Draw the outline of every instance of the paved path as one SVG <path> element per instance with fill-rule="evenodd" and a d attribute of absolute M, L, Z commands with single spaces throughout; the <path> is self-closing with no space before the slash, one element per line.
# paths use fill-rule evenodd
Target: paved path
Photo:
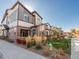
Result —
<path fill-rule="evenodd" d="M 1 40 L 0 41 L 0 59 L 48 59 L 44 57 L 34 53 L 30 51 L 24 49 L 20 47 L 14 45 L 5 41 Z"/>

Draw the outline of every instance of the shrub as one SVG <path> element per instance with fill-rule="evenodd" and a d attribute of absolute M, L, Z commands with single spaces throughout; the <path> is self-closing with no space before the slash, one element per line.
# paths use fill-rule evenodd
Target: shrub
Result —
<path fill-rule="evenodd" d="M 40 45 L 36 45 L 36 49 L 38 49 L 38 50 L 42 49 L 42 46 Z"/>
<path fill-rule="evenodd" d="M 33 38 L 37 46 L 38 45 L 42 43 L 42 37 L 40 36 L 34 35 L 34 37 Z"/>
<path fill-rule="evenodd" d="M 34 47 L 35 44 L 35 40 L 33 39 L 31 39 L 31 42 Z"/>
<path fill-rule="evenodd" d="M 42 48 L 41 43 L 42 45 L 42 37 L 40 36 L 34 35 L 32 39 L 33 39 L 35 44 L 36 44 L 36 49 L 41 49 Z"/>
<path fill-rule="evenodd" d="M 42 42 L 45 44 L 47 40 L 47 37 L 46 36 L 42 36 Z"/>
<path fill-rule="evenodd" d="M 58 49 L 62 48 L 66 54 L 67 53 L 70 54 L 71 50 L 71 40 L 69 39 L 57 40 L 53 39 L 53 40 L 48 41 L 51 42 L 54 48 L 55 47 L 57 49 Z"/>
<path fill-rule="evenodd" d="M 32 47 L 32 45 L 30 41 L 27 45 L 27 49 L 28 48 Z"/>
<path fill-rule="evenodd" d="M 32 47 L 32 43 L 33 45 L 32 41 L 32 37 L 30 36 L 29 36 L 25 38 L 27 47 L 28 48 Z"/>
<path fill-rule="evenodd" d="M 65 56 L 63 56 L 59 54 L 53 54 L 55 55 L 51 56 L 51 59 L 65 59 Z"/>
<path fill-rule="evenodd" d="M 31 37 L 29 36 L 25 38 L 26 42 L 26 46 L 27 45 L 31 42 Z"/>
<path fill-rule="evenodd" d="M 51 55 L 50 54 L 49 50 L 44 50 L 43 53 L 43 55 L 47 57 L 47 56 Z"/>
<path fill-rule="evenodd" d="M 65 54 L 63 49 L 62 48 L 58 50 L 60 55 L 64 56 Z"/>

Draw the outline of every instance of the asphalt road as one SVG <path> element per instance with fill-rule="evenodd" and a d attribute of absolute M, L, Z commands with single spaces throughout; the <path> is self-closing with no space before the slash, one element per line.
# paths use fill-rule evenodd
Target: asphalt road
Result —
<path fill-rule="evenodd" d="M 0 40 L 0 59 L 48 59 L 44 57 L 39 55 L 27 50 L 12 44 L 2 40 Z"/>

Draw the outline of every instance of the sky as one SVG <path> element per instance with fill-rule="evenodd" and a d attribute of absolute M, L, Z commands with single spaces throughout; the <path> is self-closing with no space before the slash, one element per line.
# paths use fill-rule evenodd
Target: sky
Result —
<path fill-rule="evenodd" d="M 65 31 L 69 31 L 70 29 L 77 28 L 79 27 L 79 0 L 18 0 L 20 1 L 29 9 L 31 10 L 29 11 L 35 10 L 43 17 L 43 21 L 44 23 L 48 23 L 52 25 L 52 26 L 56 26 L 61 28 Z M 0 20 L 1 20 L 4 14 L 6 9 L 11 8 L 11 6 L 15 4 L 17 0 L 0 0 Z"/>

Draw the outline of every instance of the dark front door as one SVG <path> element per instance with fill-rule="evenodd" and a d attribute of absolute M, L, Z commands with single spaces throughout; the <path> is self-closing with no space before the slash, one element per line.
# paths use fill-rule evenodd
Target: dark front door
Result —
<path fill-rule="evenodd" d="M 36 29 L 32 29 L 32 36 L 37 35 L 37 30 Z"/>

